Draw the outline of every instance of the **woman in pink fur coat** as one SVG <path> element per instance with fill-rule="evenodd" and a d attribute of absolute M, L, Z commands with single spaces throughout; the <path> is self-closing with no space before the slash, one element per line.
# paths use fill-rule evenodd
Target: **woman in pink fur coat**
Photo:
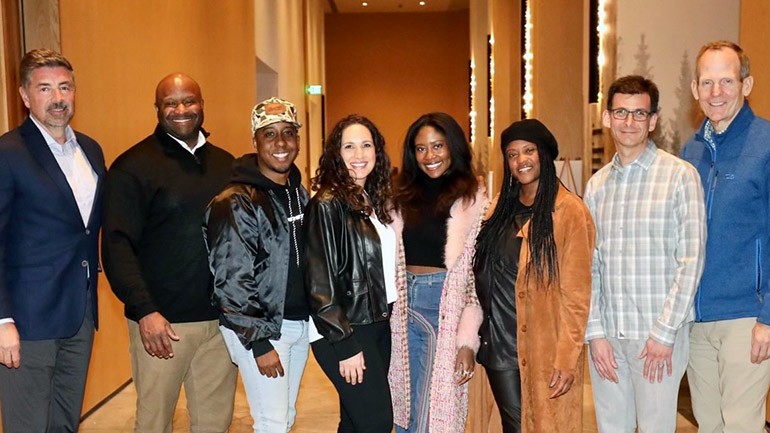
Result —
<path fill-rule="evenodd" d="M 402 169 L 396 193 L 394 227 L 402 239 L 403 255 L 397 281 L 398 297 L 391 319 L 392 347 L 392 361 L 389 375 L 397 433 L 459 433 L 464 431 L 467 409 L 467 381 L 472 378 L 479 341 L 476 331 L 481 321 L 481 310 L 475 297 L 468 263 L 463 263 L 460 257 L 467 242 L 474 242 L 481 215 L 488 201 L 472 169 L 471 152 L 461 128 L 451 116 L 443 113 L 430 113 L 422 116 L 409 127 L 404 144 Z"/>

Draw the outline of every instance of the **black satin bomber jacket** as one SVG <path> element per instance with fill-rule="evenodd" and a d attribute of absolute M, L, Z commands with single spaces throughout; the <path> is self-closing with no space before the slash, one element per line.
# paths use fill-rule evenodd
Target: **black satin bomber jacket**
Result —
<path fill-rule="evenodd" d="M 320 334 L 330 342 L 339 360 L 347 359 L 361 351 L 361 346 L 356 340 L 351 325 L 363 325 L 390 319 L 383 271 L 381 247 L 379 237 L 374 226 L 366 215 L 350 210 L 346 203 L 328 190 L 320 190 L 310 201 L 306 209 L 303 227 L 304 235 L 305 287 L 310 298 L 311 315 Z"/>
<path fill-rule="evenodd" d="M 273 347 L 265 340 L 279 338 L 283 315 L 290 250 L 290 240 L 286 213 L 275 197 L 275 192 L 244 183 L 232 183 L 209 203 L 205 218 L 204 234 L 209 252 L 209 262 L 214 278 L 212 302 L 220 312 L 220 321 L 234 332 L 247 349 L 264 339 L 268 346 L 254 353 L 258 355 Z M 301 186 L 298 191 L 304 205 L 308 199 L 307 191 Z M 295 183 L 299 181 L 298 172 Z"/>

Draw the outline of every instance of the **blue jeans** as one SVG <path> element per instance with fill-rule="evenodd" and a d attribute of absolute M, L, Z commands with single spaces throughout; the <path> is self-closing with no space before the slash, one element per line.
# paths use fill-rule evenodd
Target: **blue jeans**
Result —
<path fill-rule="evenodd" d="M 308 331 L 308 321 L 300 321 L 284 320 L 281 327 L 281 340 L 270 340 L 279 357 L 285 373 L 283 377 L 270 378 L 260 374 L 252 351 L 245 349 L 235 333 L 227 327 L 219 326 L 232 360 L 238 366 L 249 404 L 252 417 L 254 433 L 286 433 L 292 428 L 296 415 L 296 403 L 300 384 L 309 352 Z"/>
<path fill-rule="evenodd" d="M 407 271 L 407 310 L 408 314 L 407 333 L 410 385 L 411 392 L 410 401 L 410 420 L 408 429 L 396 425 L 396 433 L 424 433 L 429 431 L 429 408 L 431 375 L 436 350 L 439 316 L 439 308 L 446 271 L 426 274 L 414 274 Z"/>

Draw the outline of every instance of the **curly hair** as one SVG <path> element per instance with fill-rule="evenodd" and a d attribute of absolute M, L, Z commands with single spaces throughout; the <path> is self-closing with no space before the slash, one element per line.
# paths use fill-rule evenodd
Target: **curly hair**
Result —
<path fill-rule="evenodd" d="M 446 212 L 458 198 L 462 198 L 470 203 L 474 200 L 478 186 L 478 180 L 473 172 L 472 163 L 472 152 L 462 129 L 455 119 L 445 113 L 435 112 L 422 115 L 409 127 L 404 141 L 403 150 L 402 168 L 396 192 L 395 205 L 397 209 L 406 208 L 417 208 L 417 204 L 422 202 L 422 194 L 428 177 L 420 168 L 416 158 L 415 143 L 416 138 L 422 128 L 430 126 L 445 137 L 447 147 L 451 156 L 451 165 L 443 175 L 447 181 L 437 203 L 432 203 L 436 212 L 441 213 Z"/>
<path fill-rule="evenodd" d="M 338 121 L 325 142 L 315 177 L 311 179 L 312 191 L 327 190 L 333 191 L 335 195 L 342 198 L 353 211 L 369 214 L 373 211 L 379 220 L 386 225 L 393 221 L 389 211 L 392 199 L 392 190 L 390 176 L 391 167 L 389 158 L 385 151 L 385 139 L 371 120 L 358 114 L 351 114 Z M 371 173 L 367 176 L 364 189 L 371 202 L 371 206 L 368 205 L 359 187 L 351 176 L 347 167 L 341 156 L 342 135 L 345 129 L 353 124 L 359 124 L 367 128 L 371 133 L 375 147 L 376 157 L 375 165 Z"/>

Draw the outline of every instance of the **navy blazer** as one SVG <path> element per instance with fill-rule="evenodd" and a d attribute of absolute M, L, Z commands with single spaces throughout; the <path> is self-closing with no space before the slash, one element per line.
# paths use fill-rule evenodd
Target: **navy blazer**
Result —
<path fill-rule="evenodd" d="M 98 233 L 101 222 L 101 198 L 106 169 L 102 150 L 95 140 L 76 132 L 76 138 L 98 179 L 95 199 L 88 225 L 84 224 L 72 191 L 43 136 L 30 118 L 20 126 L 0 137 L 0 318 L 13 317 L 22 340 L 34 340 L 67 338 L 76 334 L 86 314 L 86 296 L 90 293 L 93 309 L 89 312 L 97 322 Z"/>

